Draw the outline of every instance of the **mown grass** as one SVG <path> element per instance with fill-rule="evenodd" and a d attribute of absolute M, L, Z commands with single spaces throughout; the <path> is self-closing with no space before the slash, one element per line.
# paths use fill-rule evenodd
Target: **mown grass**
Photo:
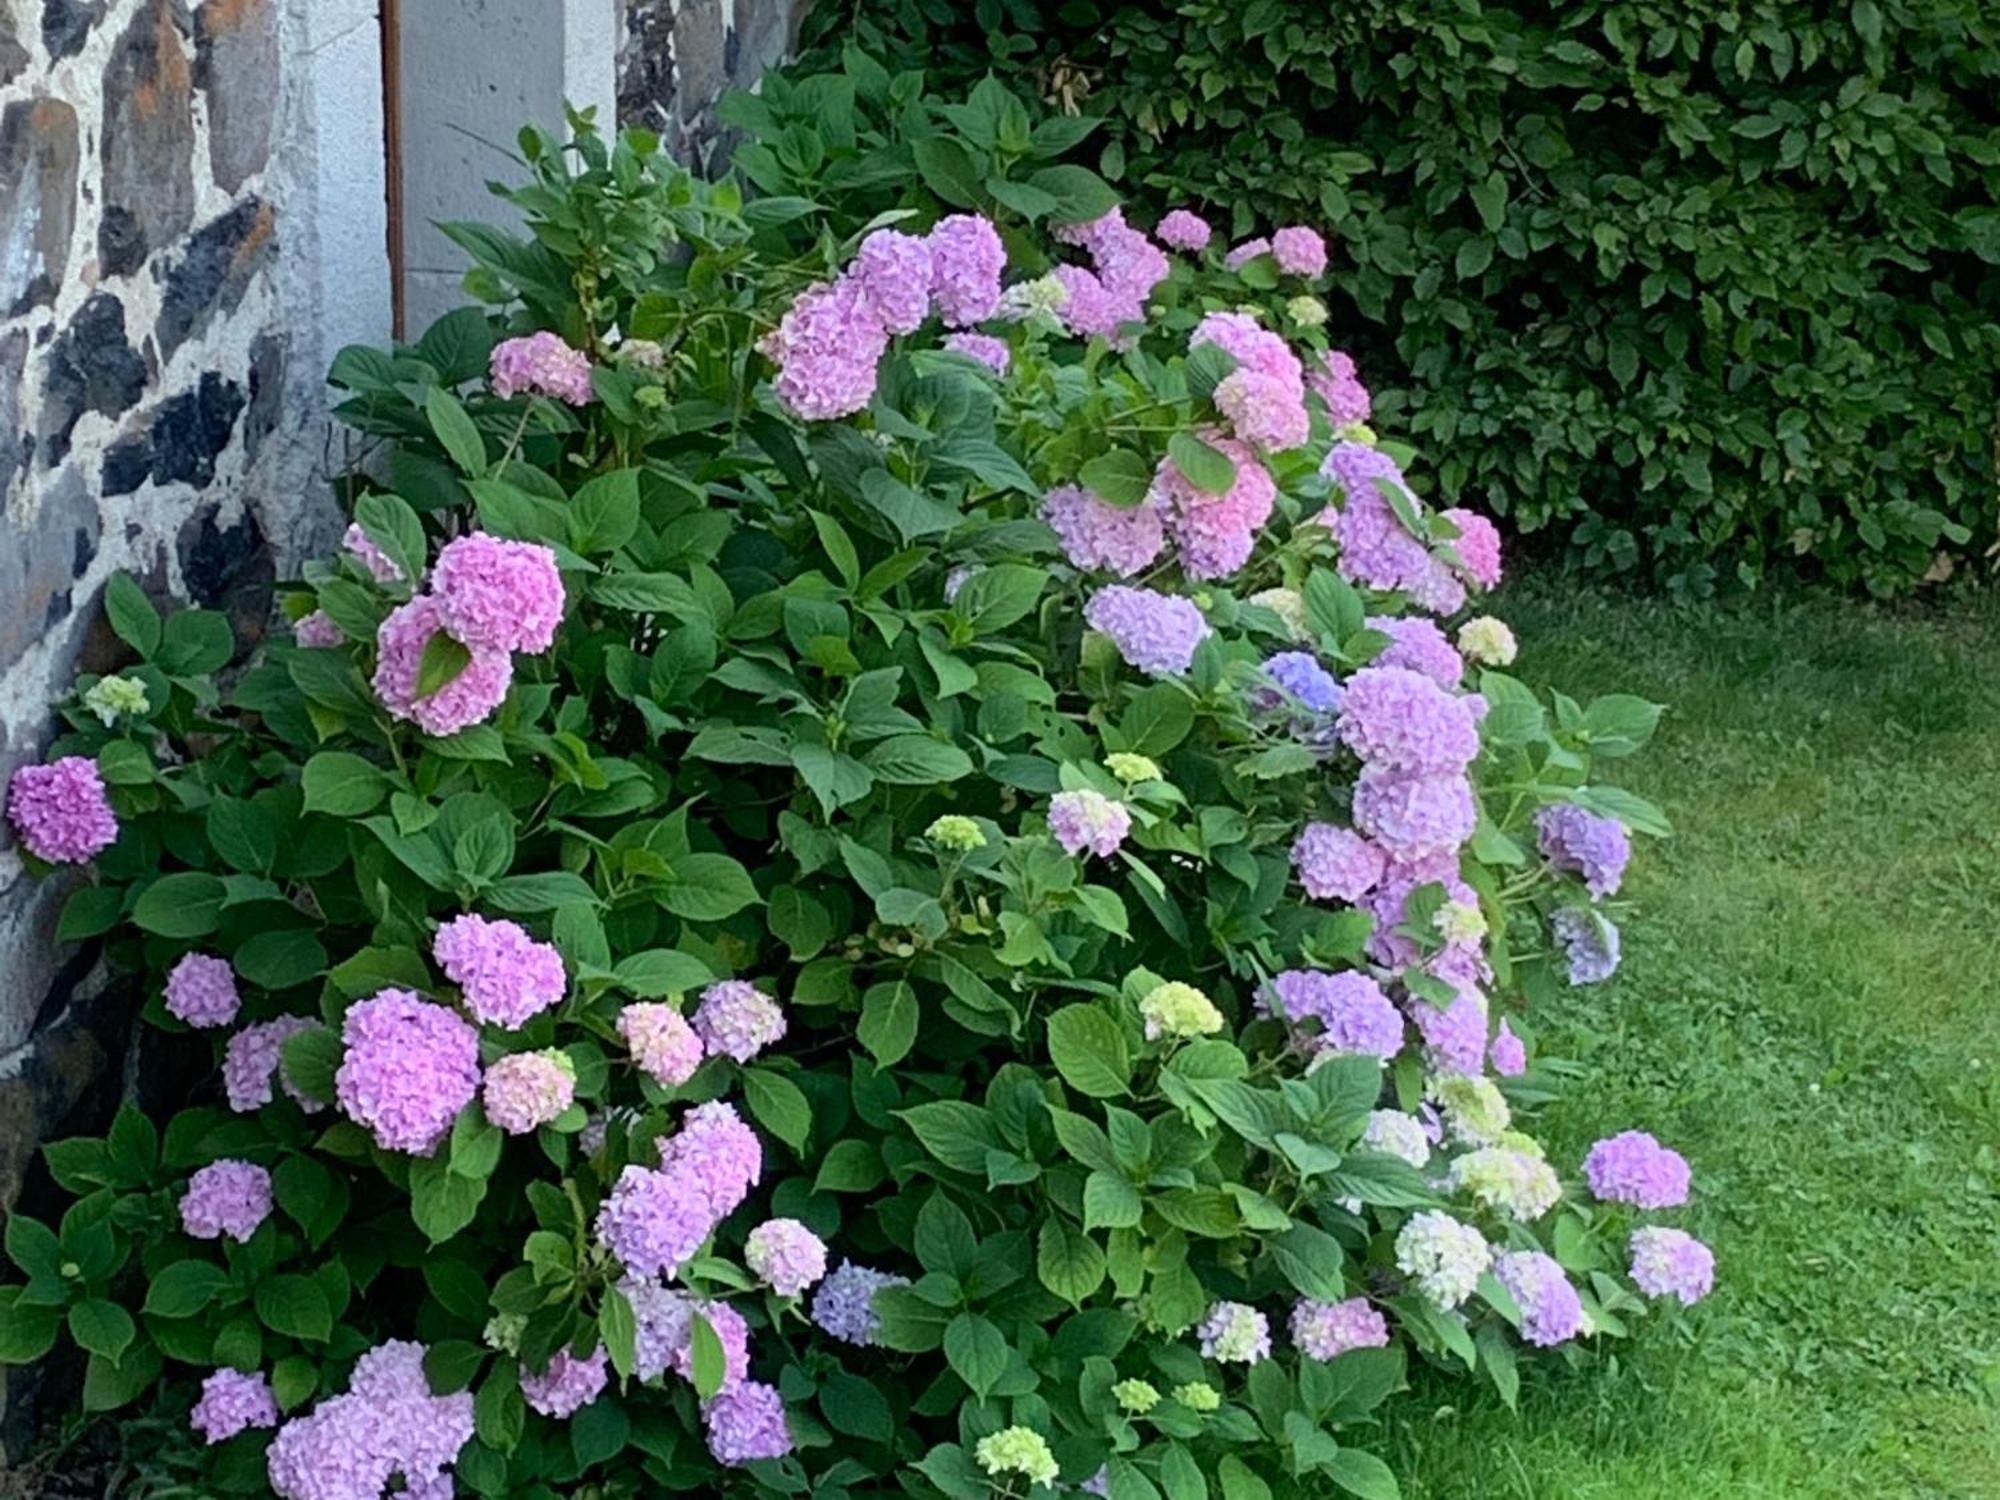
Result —
<path fill-rule="evenodd" d="M 1678 837 L 1641 849 L 1627 887 L 1643 914 L 1628 924 L 1623 973 L 1538 1018 L 1552 1049 L 1587 1062 L 1589 1083 L 1544 1116 L 1546 1139 L 1569 1170 L 1595 1136 L 1630 1125 L 1653 1130 L 1696 1164 L 1696 1201 L 1686 1222 L 1718 1251 L 1719 1290 L 1677 1330 L 1653 1323 L 1615 1356 L 1577 1374 L 1543 1363 L 1524 1385 L 1518 1417 L 1459 1381 L 1421 1379 L 1387 1437 L 1411 1500 L 1669 1500 L 2000 1496 L 2000 598 L 1976 598 L 1924 613 L 1827 600 L 1763 599 L 1741 607 L 1689 606 L 1580 591 L 1540 578 L 1504 597 L 1523 646 L 1521 675 L 1585 696 L 1621 688 L 1672 705 L 1658 740 L 1618 777 L 1671 810 Z"/>

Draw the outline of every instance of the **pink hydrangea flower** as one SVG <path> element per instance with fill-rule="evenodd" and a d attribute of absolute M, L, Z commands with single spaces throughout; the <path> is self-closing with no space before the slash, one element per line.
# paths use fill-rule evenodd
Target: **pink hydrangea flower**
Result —
<path fill-rule="evenodd" d="M 991 318 L 999 306 L 1006 251 L 993 224 L 981 215 L 959 214 L 940 219 L 928 236 L 932 268 L 931 291 L 944 322 L 953 327 L 965 327 Z"/>
<path fill-rule="evenodd" d="M 791 1218 L 776 1218 L 765 1221 L 750 1232 L 745 1244 L 745 1265 L 782 1296 L 796 1296 L 820 1280 L 828 1269 L 826 1244 L 805 1224 Z"/>
<path fill-rule="evenodd" d="M 496 395 L 505 398 L 526 392 L 546 395 L 578 407 L 589 403 L 594 396 L 589 355 L 568 345 L 558 334 L 545 330 L 526 336 L 504 340 L 494 347 L 490 360 L 491 385 Z"/>
<path fill-rule="evenodd" d="M 1452 508 L 1442 512 L 1445 518 L 1457 526 L 1459 533 L 1453 544 L 1470 578 L 1483 589 L 1497 588 L 1502 576 L 1501 540 L 1495 524 L 1485 516 L 1460 508 Z"/>
<path fill-rule="evenodd" d="M 1326 1362 L 1355 1349 L 1387 1346 L 1390 1335 L 1385 1317 L 1362 1296 L 1335 1303 L 1302 1299 L 1296 1303 L 1289 1322 L 1292 1341 L 1308 1357 Z"/>
<path fill-rule="evenodd" d="M 1421 674 L 1399 667 L 1370 666 L 1352 674 L 1345 685 L 1339 721 L 1340 739 L 1366 763 L 1395 771 L 1431 774 L 1460 771 L 1477 757 L 1480 748 L 1478 711 L 1469 699 L 1452 695 Z"/>
<path fill-rule="evenodd" d="M 1246 445 L 1236 440 L 1211 434 L 1206 441 L 1234 463 L 1235 474 L 1228 490 L 1218 496 L 1198 488 L 1182 474 L 1170 458 L 1162 460 L 1153 490 L 1166 518 L 1167 528 L 1180 552 L 1183 569 L 1193 579 L 1218 579 L 1234 572 L 1248 560 L 1260 530 L 1269 517 L 1276 497 L 1275 481 Z"/>
<path fill-rule="evenodd" d="M 213 1371 L 203 1380 L 201 1396 L 190 1414 L 190 1425 L 210 1446 L 251 1428 L 276 1428 L 280 1414 L 269 1382 L 262 1373 L 244 1373 L 229 1367 Z"/>
<path fill-rule="evenodd" d="M 803 419 L 815 421 L 848 416 L 867 408 L 876 388 L 878 364 L 888 345 L 888 334 L 875 307 L 857 282 L 845 277 L 835 283 L 812 286 L 795 300 L 776 327 L 757 347 L 780 368 L 773 388 L 780 402 Z"/>
<path fill-rule="evenodd" d="M 1653 1211 L 1686 1203 L 1690 1187 L 1690 1169 L 1685 1159 L 1645 1131 L 1630 1130 L 1596 1141 L 1584 1159 L 1584 1172 L 1592 1194 L 1600 1200 L 1625 1203 Z"/>
<path fill-rule="evenodd" d="M 601 1345 L 586 1358 L 578 1359 L 567 1349 L 558 1350 L 551 1358 L 546 1370 L 538 1373 L 522 1367 L 518 1376 L 521 1393 L 527 1405 L 539 1413 L 559 1420 L 568 1419 L 603 1392 L 608 1381 L 608 1351 Z"/>
<path fill-rule="evenodd" d="M 1280 270 L 1288 274 L 1315 278 L 1325 272 L 1328 261 L 1328 250 L 1324 239 L 1316 230 L 1301 226 L 1289 226 L 1278 230 L 1271 236 L 1271 251 Z"/>
<path fill-rule="evenodd" d="M 884 227 L 866 235 L 845 274 L 856 281 L 888 333 L 905 335 L 920 326 L 929 314 L 932 273 L 932 250 L 927 240 Z"/>
<path fill-rule="evenodd" d="M 1186 209 L 1174 209 L 1164 216 L 1155 228 L 1156 237 L 1164 244 L 1183 251 L 1198 252 L 1206 248 L 1212 237 L 1213 229 L 1203 218 Z"/>
<path fill-rule="evenodd" d="M 526 1134 L 558 1118 L 573 1102 L 577 1070 L 567 1054 L 555 1048 L 505 1056 L 494 1062 L 484 1075 L 482 1095 L 486 1118 L 508 1134 Z"/>
<path fill-rule="evenodd" d="M 719 1100 L 690 1108 L 679 1131 L 660 1144 L 661 1170 L 694 1181 L 717 1221 L 738 1208 L 761 1178 L 762 1148 L 754 1131 L 741 1118 L 733 1106 Z"/>
<path fill-rule="evenodd" d="M 709 1450 L 717 1462 L 727 1466 L 739 1466 L 756 1460 L 781 1458 L 793 1450 L 782 1397 L 775 1387 L 746 1379 L 704 1404 L 702 1414 Z"/>
<path fill-rule="evenodd" d="M 635 1003 L 624 1006 L 615 1024 L 640 1069 L 664 1086 L 677 1087 L 686 1083 L 698 1069 L 705 1055 L 702 1042 L 686 1019 L 672 1006 L 659 1003 Z"/>
<path fill-rule="evenodd" d="M 391 583 L 401 581 L 404 576 L 401 568 L 373 540 L 358 522 L 352 522 L 346 529 L 343 538 L 343 547 L 361 562 L 370 575 L 379 583 Z"/>
<path fill-rule="evenodd" d="M 82 756 L 66 756 L 45 764 L 15 770 L 8 784 L 6 812 L 25 848 L 48 863 L 85 863 L 117 840 L 119 824 L 109 804 L 103 780 L 93 759 Z"/>
<path fill-rule="evenodd" d="M 1503 1077 L 1517 1077 L 1525 1072 L 1527 1064 L 1525 1044 L 1512 1029 L 1508 1021 L 1503 1018 L 1489 1047 L 1489 1058 L 1495 1073 Z"/>
<path fill-rule="evenodd" d="M 204 1029 L 228 1025 L 235 1019 L 241 1004 L 232 968 L 227 960 L 200 953 L 188 953 L 181 958 L 170 972 L 165 985 L 165 1007 L 168 1012 L 192 1027 Z"/>
<path fill-rule="evenodd" d="M 225 1091 L 231 1109 L 240 1112 L 252 1111 L 272 1102 L 274 1074 L 278 1076 L 286 1093 L 308 1111 L 324 1108 L 327 1101 L 314 1099 L 301 1092 L 287 1071 L 282 1071 L 282 1051 L 285 1041 L 298 1033 L 313 1029 L 316 1023 L 307 1017 L 289 1014 L 268 1022 L 248 1024 L 232 1035 L 226 1047 L 223 1068 Z"/>
<path fill-rule="evenodd" d="M 451 1500 L 454 1490 L 447 1469 L 474 1433 L 474 1397 L 470 1391 L 434 1397 L 423 1365 L 425 1345 L 391 1340 L 364 1354 L 354 1369 L 347 1394 L 323 1400 L 311 1414 L 286 1423 L 270 1446 L 266 1463 L 272 1487 L 279 1500 L 379 1500 L 398 1476 L 407 1500 Z"/>
<path fill-rule="evenodd" d="M 1330 421 L 1336 429 L 1367 422 L 1372 412 L 1372 400 L 1368 390 L 1358 377 L 1353 359 L 1341 351 L 1331 351 L 1322 356 L 1323 367 L 1308 371 L 1307 382 L 1326 405 Z"/>
<path fill-rule="evenodd" d="M 1550 1347 L 1567 1341 L 1583 1331 L 1585 1320 L 1580 1298 L 1558 1262 L 1540 1251 L 1518 1251 L 1499 1256 L 1492 1265 L 1495 1276 L 1513 1297 L 1521 1313 L 1520 1333 L 1525 1343 L 1539 1347 Z"/>
<path fill-rule="evenodd" d="M 994 336 L 969 332 L 957 332 L 946 336 L 942 344 L 945 349 L 973 358 L 999 374 L 1005 375 L 1011 367 L 1011 349 L 1005 340 Z"/>
<path fill-rule="evenodd" d="M 439 602 L 439 616 L 446 632 L 471 650 L 542 652 L 549 650 L 564 612 L 565 594 L 554 551 L 546 546 L 475 532 L 454 539 L 442 548 L 433 567 L 431 587 Z"/>
<path fill-rule="evenodd" d="M 503 701 L 512 682 L 511 656 L 503 650 L 471 650 L 471 659 L 454 678 L 427 696 L 419 697 L 417 690 L 424 651 L 431 637 L 443 630 L 442 604 L 436 597 L 424 594 L 394 609 L 379 627 L 377 639 L 378 660 L 373 679 L 373 689 L 394 718 L 413 722 L 428 735 L 446 736 L 487 719 Z"/>
<path fill-rule="evenodd" d="M 248 1241 L 274 1208 L 270 1172 L 251 1162 L 224 1158 L 194 1171 L 179 1205 L 183 1230 L 193 1238 L 213 1240 L 225 1234 L 239 1243 Z"/>
<path fill-rule="evenodd" d="M 1309 822 L 1296 838 L 1292 850 L 1292 862 L 1308 895 L 1317 900 L 1360 901 L 1381 879 L 1385 863 L 1384 852 L 1353 831 L 1327 822 Z"/>
<path fill-rule="evenodd" d="M 1195 651 L 1211 631 L 1199 608 L 1190 599 L 1125 585 L 1109 585 L 1095 592 L 1085 605 L 1085 618 L 1090 627 L 1109 636 L 1125 662 L 1151 677 L 1183 676 L 1190 668 Z"/>
<path fill-rule="evenodd" d="M 1310 433 L 1310 416 L 1304 404 L 1302 392 L 1279 377 L 1254 369 L 1239 368 L 1221 380 L 1214 393 L 1215 404 L 1237 438 L 1257 448 L 1274 452 L 1292 448 L 1305 442 Z"/>
<path fill-rule="evenodd" d="M 1676 1297 L 1685 1307 L 1695 1305 L 1713 1289 L 1715 1256 L 1706 1245 L 1681 1230 L 1650 1225 L 1633 1231 L 1630 1242 L 1632 1280 L 1641 1292 L 1650 1298 Z"/>
<path fill-rule="evenodd" d="M 1433 620 L 1420 616 L 1371 616 L 1366 619 L 1367 627 L 1390 636 L 1390 642 L 1374 660 L 1371 665 L 1406 668 L 1424 675 L 1444 689 L 1457 689 L 1463 679 L 1464 661 L 1441 628 Z"/>
<path fill-rule="evenodd" d="M 672 1353 L 670 1367 L 677 1375 L 693 1384 L 695 1378 L 692 1337 L 692 1319 L 696 1314 L 703 1318 L 715 1334 L 723 1355 L 723 1374 L 719 1391 L 728 1391 L 747 1377 L 749 1365 L 748 1341 L 749 1331 L 745 1319 L 735 1308 L 726 1303 L 713 1301 L 690 1301 L 687 1332 Z"/>
<path fill-rule="evenodd" d="M 1465 602 L 1464 587 L 1399 520 L 1384 491 L 1385 486 L 1398 490 L 1420 515 L 1422 509 L 1399 467 L 1387 455 L 1361 442 L 1335 442 L 1322 465 L 1322 474 L 1338 483 L 1344 495 L 1341 505 L 1321 513 L 1320 520 L 1332 530 L 1340 547 L 1339 572 L 1372 589 L 1405 591 L 1418 606 L 1438 615 L 1452 613 Z"/>
<path fill-rule="evenodd" d="M 777 1002 L 748 982 L 732 980 L 709 985 L 704 991 L 692 1019 L 692 1029 L 709 1053 L 726 1055 L 741 1063 L 750 1061 L 767 1046 L 782 1039 L 788 1030 L 785 1014 Z"/>
<path fill-rule="evenodd" d="M 1084 571 L 1105 570 L 1124 578 L 1134 577 L 1152 564 L 1165 544 L 1165 529 L 1159 508 L 1150 498 L 1133 507 L 1115 507 L 1082 487 L 1070 485 L 1053 488 L 1043 498 L 1042 517 L 1056 534 L 1067 560 Z"/>
<path fill-rule="evenodd" d="M 346 642 L 346 636 L 323 610 L 314 610 L 293 622 L 294 643 L 303 648 L 336 648 Z"/>
<path fill-rule="evenodd" d="M 1296 1044 L 1304 1051 L 1340 1055 L 1365 1055 L 1387 1060 L 1400 1053 L 1404 1040 L 1404 1020 L 1377 981 L 1361 971 L 1325 972 L 1313 970 L 1289 970 L 1276 975 L 1258 1001 L 1261 1010 L 1281 1017 L 1293 1025 Z"/>
<path fill-rule="evenodd" d="M 467 1010 L 480 1022 L 514 1030 L 542 1011 L 562 1002 L 567 990 L 567 976 L 560 952 L 552 945 L 536 941 L 516 922 L 464 914 L 441 925 L 433 940 L 432 953 L 448 977 L 462 989 Z"/>
<path fill-rule="evenodd" d="M 1394 859 L 1412 860 L 1455 850 L 1470 839 L 1477 825 L 1478 804 L 1470 782 L 1461 772 L 1431 774 L 1402 771 L 1388 765 L 1370 764 L 1363 766 L 1354 789 L 1353 814 L 1356 825 Z"/>
<path fill-rule="evenodd" d="M 1104 859 L 1115 854 L 1130 831 L 1131 817 L 1124 805 L 1088 788 L 1058 793 L 1051 798 L 1048 813 L 1049 830 L 1068 854 L 1075 856 L 1087 850 Z"/>
<path fill-rule="evenodd" d="M 370 1130 L 382 1148 L 431 1155 L 448 1134 L 458 1113 L 474 1097 L 480 1082 L 478 1032 L 455 1013 L 407 991 L 390 988 L 350 1007 L 343 1022 L 344 1056 L 336 1074 L 337 1099 L 345 1114 Z"/>
<path fill-rule="evenodd" d="M 1461 989 L 1451 1004 L 1441 1008 L 1420 997 L 1408 997 L 1407 1010 L 1423 1041 L 1431 1067 L 1440 1074 L 1470 1077 L 1480 1074 L 1485 1054 L 1489 1013 L 1484 996 L 1474 988 Z"/>
<path fill-rule="evenodd" d="M 1231 271 L 1238 271 L 1251 260 L 1272 250 L 1271 240 L 1263 237 L 1254 237 L 1240 243 L 1228 251 L 1224 258 L 1224 267 Z"/>

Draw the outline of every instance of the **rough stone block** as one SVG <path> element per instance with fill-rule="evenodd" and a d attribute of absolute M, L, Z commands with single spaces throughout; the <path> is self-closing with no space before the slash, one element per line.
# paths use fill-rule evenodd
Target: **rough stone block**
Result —
<path fill-rule="evenodd" d="M 128 274 L 140 268 L 150 251 L 184 233 L 192 219 L 195 201 L 192 167 L 195 146 L 188 13 L 176 0 L 150 0 L 135 15 L 113 49 L 102 79 L 104 114 L 101 151 L 104 211 L 99 237 L 99 259 L 106 274 Z"/>
<path fill-rule="evenodd" d="M 136 404 L 149 381 L 149 367 L 127 340 L 125 308 L 117 296 L 102 291 L 86 301 L 54 343 L 47 358 L 41 426 L 45 468 L 52 468 L 68 456 L 71 436 L 81 415 L 90 410 L 115 419 Z"/>
<path fill-rule="evenodd" d="M 172 266 L 161 275 L 164 286 L 155 337 L 164 362 L 185 342 L 204 333 L 217 311 L 233 312 L 256 273 L 269 262 L 274 246 L 275 220 L 270 204 L 251 196 L 196 232 Z"/>
<path fill-rule="evenodd" d="M 267 165 L 280 86 L 277 15 L 271 0 L 208 0 L 197 14 L 197 51 L 196 80 L 209 99 L 211 169 L 218 185 L 232 193 Z"/>
<path fill-rule="evenodd" d="M 77 115 L 71 105 L 58 99 L 42 98 L 17 101 L 0 113 L 0 315 L 19 315 L 33 306 L 51 304 L 67 269 L 76 208 L 79 156 Z"/>

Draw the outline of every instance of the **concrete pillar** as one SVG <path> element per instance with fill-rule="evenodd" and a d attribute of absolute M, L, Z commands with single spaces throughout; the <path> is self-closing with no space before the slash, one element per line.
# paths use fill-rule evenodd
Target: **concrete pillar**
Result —
<path fill-rule="evenodd" d="M 397 45 L 404 333 L 413 340 L 431 321 L 464 301 L 459 284 L 467 263 L 465 255 L 434 226 L 440 221 L 475 219 L 505 223 L 512 211 L 486 191 L 487 181 L 517 181 L 520 172 L 510 159 L 519 127 L 530 121 L 561 133 L 565 101 L 580 108 L 594 105 L 605 128 L 615 125 L 616 67 L 620 30 L 619 0 L 400 0 Z"/>

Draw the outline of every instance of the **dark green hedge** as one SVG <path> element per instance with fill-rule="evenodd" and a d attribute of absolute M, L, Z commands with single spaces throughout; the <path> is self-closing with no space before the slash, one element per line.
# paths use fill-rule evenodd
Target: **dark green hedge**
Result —
<path fill-rule="evenodd" d="M 960 89 L 991 66 L 1029 76 L 1044 98 L 1109 117 L 1104 171 L 1154 202 L 1203 204 L 1238 231 L 1303 220 L 1338 231 L 1344 322 L 1389 427 L 1419 436 L 1443 491 L 1559 537 L 1579 561 L 1604 570 L 1647 569 L 1693 592 L 1790 564 L 1888 592 L 1931 572 L 1979 565 L 1996 534 L 1996 371 L 2000 371 L 2000 26 L 1997 0 L 1842 0 L 1829 4 L 1717 0 L 1481 4 L 1479 0 L 1198 0 L 1142 5 L 985 0 L 829 0 L 814 21 L 820 36 L 926 62 L 934 91 Z"/>

